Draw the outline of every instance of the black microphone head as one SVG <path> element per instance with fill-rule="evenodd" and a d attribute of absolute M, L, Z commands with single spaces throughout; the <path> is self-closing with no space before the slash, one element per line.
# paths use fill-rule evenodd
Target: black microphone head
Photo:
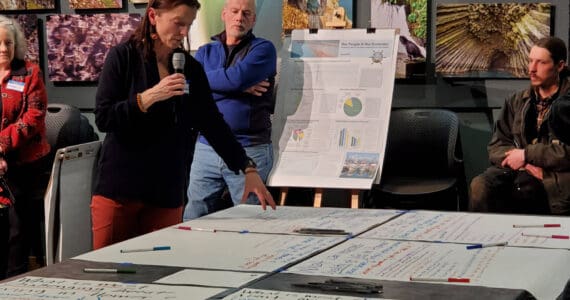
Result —
<path fill-rule="evenodd" d="M 175 73 L 184 73 L 185 57 L 184 53 L 178 52 L 174 52 L 172 58 L 172 62 Z"/>

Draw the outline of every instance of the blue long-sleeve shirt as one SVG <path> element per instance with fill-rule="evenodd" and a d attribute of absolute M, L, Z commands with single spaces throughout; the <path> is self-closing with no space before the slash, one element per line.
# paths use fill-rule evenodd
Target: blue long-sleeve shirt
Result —
<path fill-rule="evenodd" d="M 255 37 L 250 31 L 244 39 L 236 46 L 229 49 L 225 46 L 225 31 L 211 38 L 215 41 L 205 45 L 198 49 L 195 57 L 204 67 L 216 103 L 225 120 L 242 146 L 252 146 L 271 142 L 271 127 L 270 114 L 274 112 L 275 102 L 273 93 L 276 70 L 276 62 L 277 56 L 275 47 L 270 41 Z M 244 90 L 264 80 L 268 80 L 270 84 L 268 91 L 261 96 L 255 96 L 244 92 Z M 200 141 L 207 144 L 205 139 L 201 136 Z"/>

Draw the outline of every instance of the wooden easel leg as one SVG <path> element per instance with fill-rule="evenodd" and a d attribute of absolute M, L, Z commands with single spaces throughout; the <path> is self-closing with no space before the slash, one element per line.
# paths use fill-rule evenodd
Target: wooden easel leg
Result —
<path fill-rule="evenodd" d="M 351 194 L 350 198 L 351 204 L 351 208 L 359 208 L 359 190 L 351 190 Z"/>
<path fill-rule="evenodd" d="M 280 190 L 280 200 L 279 205 L 284 207 L 286 199 L 288 192 L 288 188 L 286 187 L 282 187 Z"/>
<path fill-rule="evenodd" d="M 321 188 L 317 188 L 315 189 L 314 202 L 314 207 L 321 207 L 322 199 L 323 189 Z"/>

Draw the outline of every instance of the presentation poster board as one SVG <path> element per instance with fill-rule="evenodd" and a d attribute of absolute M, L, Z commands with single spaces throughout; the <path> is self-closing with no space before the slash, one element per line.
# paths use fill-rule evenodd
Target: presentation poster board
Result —
<path fill-rule="evenodd" d="M 369 31 L 365 29 L 348 29 L 344 30 L 320 30 L 313 32 L 306 30 L 293 30 L 288 56 L 282 59 L 282 66 L 277 95 L 277 104 L 274 122 L 274 140 L 280 140 L 275 147 L 275 163 L 267 183 L 274 186 L 369 189 L 374 181 L 378 182 L 383 161 L 394 85 L 398 32 L 394 29 Z"/>

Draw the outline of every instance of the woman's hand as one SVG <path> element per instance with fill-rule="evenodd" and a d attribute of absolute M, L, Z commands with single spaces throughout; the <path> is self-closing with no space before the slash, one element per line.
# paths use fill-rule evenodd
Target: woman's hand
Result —
<path fill-rule="evenodd" d="M 174 96 L 179 96 L 184 94 L 184 90 L 186 82 L 185 75 L 178 73 L 173 74 L 169 75 L 160 80 L 160 82 L 151 88 L 141 93 L 141 103 L 145 111 L 151 106 L 155 103 L 166 100 Z"/>
<path fill-rule="evenodd" d="M 266 205 L 269 204 L 273 210 L 276 208 L 276 205 L 273 198 L 271 194 L 267 189 L 260 176 L 256 171 L 247 171 L 245 174 L 245 184 L 244 193 L 242 197 L 241 203 L 245 203 L 250 193 L 255 193 L 259 200 L 263 210 L 266 210 Z"/>

